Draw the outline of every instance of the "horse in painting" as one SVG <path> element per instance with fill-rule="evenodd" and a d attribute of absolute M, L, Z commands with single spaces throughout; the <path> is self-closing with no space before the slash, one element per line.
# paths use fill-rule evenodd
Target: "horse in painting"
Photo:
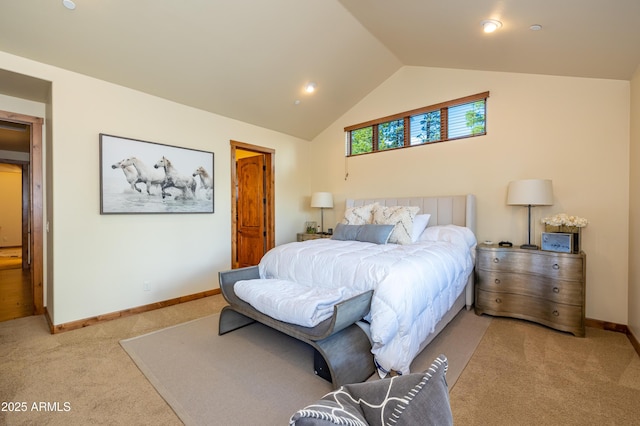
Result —
<path fill-rule="evenodd" d="M 196 169 L 193 174 L 193 177 L 199 176 L 201 181 L 202 187 L 208 190 L 213 188 L 213 180 L 212 178 L 205 169 L 201 166 Z"/>
<path fill-rule="evenodd" d="M 194 177 L 199 176 L 201 182 L 201 186 L 204 192 L 204 196 L 208 199 L 212 199 L 213 189 L 213 178 L 209 174 L 204 167 L 200 166 L 194 171 L 193 175 Z"/>
<path fill-rule="evenodd" d="M 136 170 L 138 174 L 137 178 L 136 183 L 145 183 L 148 195 L 152 195 L 150 190 L 151 186 L 161 186 L 164 181 L 165 176 L 160 173 L 149 169 L 144 162 L 139 159 L 135 157 L 131 157 L 122 161 L 121 164 L 126 167 L 133 166 Z"/>
<path fill-rule="evenodd" d="M 123 172 L 127 181 L 130 185 L 132 190 L 139 192 L 142 191 L 136 185 L 138 182 L 138 173 L 133 165 L 125 166 L 122 163 L 126 160 L 122 160 L 112 165 L 112 169 L 120 168 Z"/>
<path fill-rule="evenodd" d="M 156 169 L 163 168 L 165 172 L 165 177 L 161 186 L 163 199 L 167 195 L 172 195 L 166 192 L 166 188 L 173 187 L 182 190 L 183 196 L 186 197 L 192 198 L 195 193 L 197 184 L 194 178 L 188 175 L 182 175 L 173 165 L 170 160 L 163 156 L 154 166 Z"/>

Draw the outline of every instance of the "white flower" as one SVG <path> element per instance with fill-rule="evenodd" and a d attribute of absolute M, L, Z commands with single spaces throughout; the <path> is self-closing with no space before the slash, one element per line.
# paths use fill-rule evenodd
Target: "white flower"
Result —
<path fill-rule="evenodd" d="M 576 216 L 571 216 L 564 213 L 560 213 L 553 216 L 543 218 L 541 221 L 544 224 L 554 226 L 560 226 L 583 227 L 587 226 L 588 222 L 587 219 Z"/>

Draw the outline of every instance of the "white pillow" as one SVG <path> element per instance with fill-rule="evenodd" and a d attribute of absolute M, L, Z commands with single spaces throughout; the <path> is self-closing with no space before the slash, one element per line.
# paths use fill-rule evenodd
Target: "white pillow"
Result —
<path fill-rule="evenodd" d="M 430 214 L 417 214 L 414 219 L 411 240 L 413 242 L 417 242 L 422 233 L 428 225 L 430 218 Z"/>
<path fill-rule="evenodd" d="M 473 247 L 477 242 L 476 238 L 472 231 L 468 228 L 450 224 L 451 225 L 433 226 L 427 228 L 420 237 L 420 241 L 444 241 L 454 243 L 462 246 Z"/>
<path fill-rule="evenodd" d="M 394 229 L 388 241 L 389 243 L 402 244 L 410 244 L 412 240 L 413 221 L 420 207 L 396 206 L 392 206 L 388 207 L 376 205 L 373 210 L 373 224 L 380 224 L 395 225 Z"/>
<path fill-rule="evenodd" d="M 371 224 L 373 217 L 373 210 L 379 203 L 375 203 L 362 206 L 350 207 L 346 208 L 344 218 L 341 223 L 351 225 L 358 225 Z"/>

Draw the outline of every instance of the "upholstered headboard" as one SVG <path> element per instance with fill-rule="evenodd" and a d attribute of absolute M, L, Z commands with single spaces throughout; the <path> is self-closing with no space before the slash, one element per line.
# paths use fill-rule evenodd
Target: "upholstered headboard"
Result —
<path fill-rule="evenodd" d="M 407 206 L 416 206 L 420 207 L 419 214 L 431 214 L 428 226 L 443 225 L 453 224 L 470 228 L 472 232 L 476 233 L 476 203 L 474 195 L 461 195 L 459 196 L 421 197 L 393 198 L 355 199 L 346 199 L 346 207 L 361 206 L 377 202 L 381 205 L 388 206 L 394 206 L 398 205 Z"/>

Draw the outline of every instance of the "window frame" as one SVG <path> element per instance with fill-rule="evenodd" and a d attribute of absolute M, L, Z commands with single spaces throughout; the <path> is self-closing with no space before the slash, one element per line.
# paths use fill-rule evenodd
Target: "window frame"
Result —
<path fill-rule="evenodd" d="M 486 135 L 487 131 L 486 102 L 490 95 L 490 91 L 487 91 L 444 102 L 399 113 L 361 123 L 345 127 L 346 157 L 357 156 L 381 152 L 386 152 L 394 150 L 462 139 Z M 449 138 L 448 131 L 449 108 L 461 105 L 473 103 L 478 101 L 484 101 L 484 107 L 485 111 L 484 120 L 484 132 L 451 138 Z M 419 144 L 411 145 L 410 135 L 411 133 L 410 125 L 411 117 L 417 115 L 430 113 L 431 112 L 440 111 L 440 139 Z M 379 137 L 378 126 L 382 124 L 403 119 L 404 125 L 404 145 L 392 148 L 379 149 Z M 352 142 L 351 132 L 368 127 L 372 127 L 372 150 L 368 152 L 364 152 L 356 154 L 352 154 Z"/>

